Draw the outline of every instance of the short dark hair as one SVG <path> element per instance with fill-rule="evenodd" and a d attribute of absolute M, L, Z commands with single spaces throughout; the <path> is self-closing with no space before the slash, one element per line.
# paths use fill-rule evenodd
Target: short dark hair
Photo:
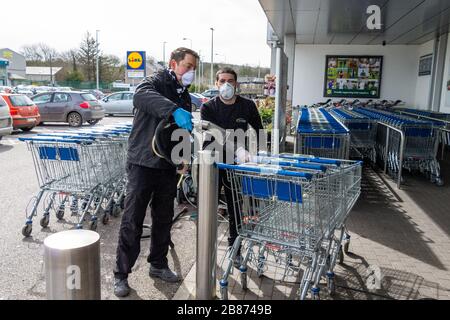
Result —
<path fill-rule="evenodd" d="M 175 49 L 171 54 L 170 60 L 174 60 L 178 63 L 184 59 L 186 55 L 186 54 L 190 54 L 194 56 L 197 61 L 199 58 L 199 54 L 191 49 L 183 47 L 178 47 L 180 48 Z"/>
<path fill-rule="evenodd" d="M 224 67 L 224 68 L 219 69 L 216 74 L 216 81 L 220 80 L 219 79 L 219 75 L 222 74 L 232 74 L 234 77 L 235 81 L 237 81 L 237 74 L 233 69 L 228 67 Z"/>

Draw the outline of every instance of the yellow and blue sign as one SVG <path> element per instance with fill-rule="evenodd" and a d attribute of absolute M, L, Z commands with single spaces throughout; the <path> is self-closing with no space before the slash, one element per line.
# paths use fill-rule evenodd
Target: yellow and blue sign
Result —
<path fill-rule="evenodd" d="M 145 51 L 127 51 L 127 70 L 145 70 L 146 59 L 145 58 Z"/>

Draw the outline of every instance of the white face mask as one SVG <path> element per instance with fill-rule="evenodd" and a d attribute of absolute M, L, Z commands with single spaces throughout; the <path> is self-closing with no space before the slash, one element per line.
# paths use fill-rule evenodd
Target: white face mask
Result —
<path fill-rule="evenodd" d="M 193 83 L 195 78 L 195 72 L 194 70 L 190 70 L 182 75 L 181 82 L 184 87 L 186 87 Z"/>
<path fill-rule="evenodd" d="M 234 97 L 235 93 L 235 87 L 229 83 L 227 82 L 220 86 L 219 91 L 221 97 L 225 100 L 230 100 Z"/>

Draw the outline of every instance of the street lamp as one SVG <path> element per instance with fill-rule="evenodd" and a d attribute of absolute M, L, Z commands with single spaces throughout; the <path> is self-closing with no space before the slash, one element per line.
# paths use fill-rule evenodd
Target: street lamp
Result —
<path fill-rule="evenodd" d="M 99 47 L 98 38 L 98 34 L 100 30 L 96 30 L 96 87 L 98 91 L 99 89 Z"/>
<path fill-rule="evenodd" d="M 184 37 L 183 40 L 186 41 L 184 40 L 189 40 L 190 42 L 190 49 L 192 49 L 192 39 Z"/>
<path fill-rule="evenodd" d="M 214 34 L 214 28 L 211 27 L 210 29 L 211 31 L 211 76 L 210 74 L 211 82 L 211 87 L 215 86 L 214 85 L 213 70 L 214 54 L 213 50 Z"/>
<path fill-rule="evenodd" d="M 166 62 L 165 57 L 166 56 L 165 53 L 165 46 L 167 42 L 165 40 L 163 43 L 163 60 L 162 58 L 163 62 L 163 66 L 165 67 L 166 66 Z"/>

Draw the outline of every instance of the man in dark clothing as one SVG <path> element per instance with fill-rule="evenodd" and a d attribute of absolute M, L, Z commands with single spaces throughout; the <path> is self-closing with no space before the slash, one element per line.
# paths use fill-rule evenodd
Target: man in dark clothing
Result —
<path fill-rule="evenodd" d="M 163 120 L 173 120 L 181 128 L 192 131 L 191 99 L 188 90 L 189 85 L 193 82 L 198 56 L 196 52 L 186 48 L 177 48 L 171 55 L 169 69 L 165 69 L 143 80 L 138 86 L 134 95 L 133 102 L 136 111 L 132 130 L 130 135 L 127 159 L 127 168 L 128 182 L 125 203 L 125 207 L 120 229 L 116 260 L 114 290 L 115 295 L 119 297 L 127 296 L 130 291 L 127 278 L 139 255 L 143 224 L 148 204 L 151 203 L 152 224 L 150 253 L 147 260 L 150 264 L 150 276 L 159 278 L 168 282 L 176 282 L 180 280 L 179 276 L 169 269 L 167 256 L 170 239 L 170 233 L 174 211 L 174 199 L 176 195 L 176 169 L 174 165 L 154 154 L 152 147 L 152 141 L 158 124 Z"/>
<path fill-rule="evenodd" d="M 263 129 L 261 118 L 254 101 L 242 97 L 236 94 L 237 80 L 237 74 L 232 68 L 225 68 L 218 71 L 216 75 L 216 85 L 219 89 L 219 95 L 210 100 L 202 105 L 201 110 L 201 119 L 209 121 L 226 130 L 231 129 L 235 130 L 240 129 L 244 131 L 248 130 L 249 125 L 258 132 Z M 224 170 L 219 170 L 219 191 L 224 187 L 229 219 L 229 231 L 228 243 L 231 247 L 238 236 L 237 232 L 236 216 L 231 189 L 231 185 Z M 241 257 L 239 252 L 235 261 L 235 266 L 239 266 Z M 227 157 L 224 149 L 223 162 Z"/>

